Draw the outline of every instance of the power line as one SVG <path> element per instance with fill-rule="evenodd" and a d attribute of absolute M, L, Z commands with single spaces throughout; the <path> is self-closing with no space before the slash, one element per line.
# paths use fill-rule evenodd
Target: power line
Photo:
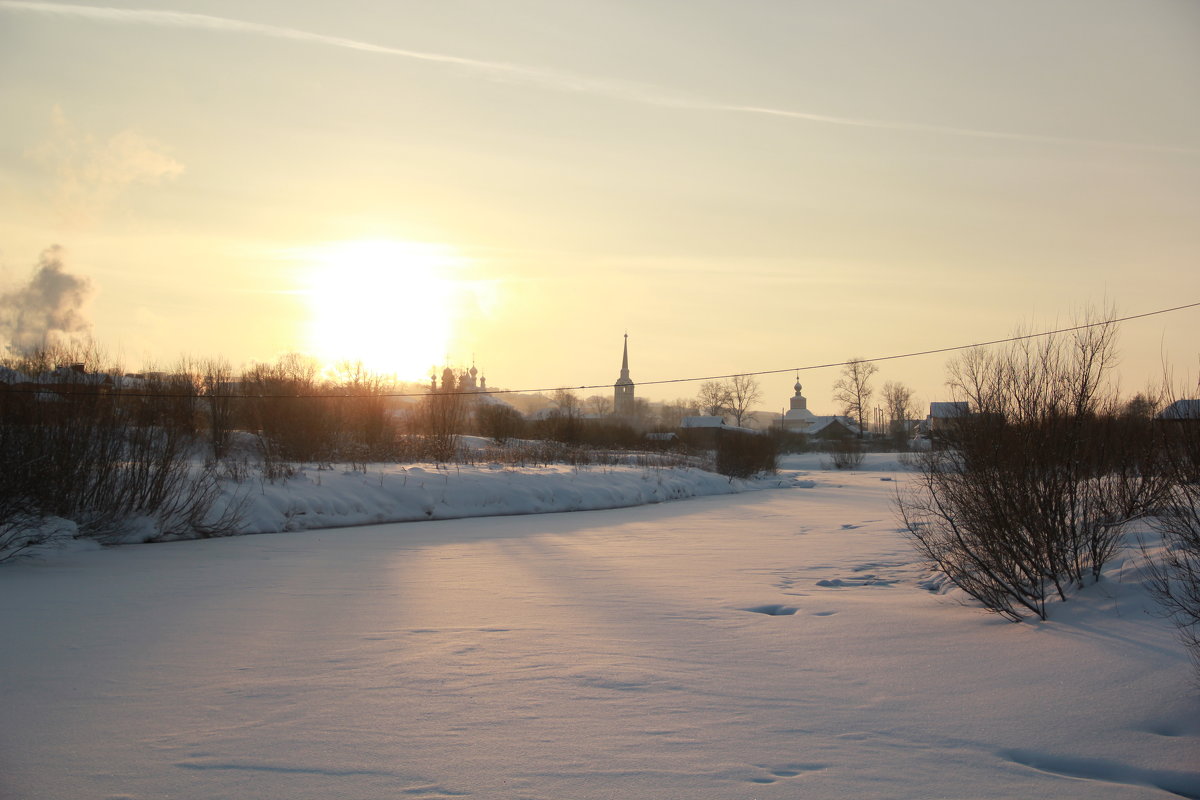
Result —
<path fill-rule="evenodd" d="M 1057 335 L 1200 307 L 1200 301 L 1179 306 L 1041 332 L 1013 336 L 980 342 L 883 356 L 785 368 L 696 377 L 675 378 L 635 382 L 635 386 L 651 386 L 727 379 L 742 376 L 757 376 L 800 372 L 846 366 L 854 361 L 873 362 L 897 360 L 959 351 Z M 282 394 L 216 395 L 223 399 L 283 399 L 320 398 L 335 399 L 395 397 L 423 397 L 429 395 L 427 391 L 413 392 L 385 392 L 368 395 L 344 394 Z M 499 389 L 439 392 L 441 396 L 522 394 L 612 388 L 610 383 L 518 389 Z M 81 391 L 71 388 L 69 394 L 87 396 L 102 396 L 114 393 L 121 397 L 169 398 L 209 397 L 180 393 L 116 391 Z M 54 392 L 55 388 L 41 387 L 14 387 L 0 390 L 16 393 Z M 83 383 L 66 383 L 63 387 L 80 387 Z"/>
<path fill-rule="evenodd" d="M 1066 333 L 1199 307 L 1200 301 L 1180 306 L 1047 331 L 1008 337 L 971 344 L 961 345 L 870 358 L 854 359 L 858 361 L 874 362 L 895 360 L 964 350 Z M 726 379 L 741 376 L 756 376 L 799 372 L 845 366 L 852 361 L 843 361 L 778 369 L 733 373 L 700 377 L 677 378 L 635 382 L 636 386 L 660 385 Z M 551 387 L 539 389 L 489 390 L 486 394 L 531 393 L 564 390 L 578 390 L 602 388 L 611 388 L 611 383 L 588 385 Z M 419 396 L 425 393 L 418 394 L 398 394 L 389 396 Z"/>

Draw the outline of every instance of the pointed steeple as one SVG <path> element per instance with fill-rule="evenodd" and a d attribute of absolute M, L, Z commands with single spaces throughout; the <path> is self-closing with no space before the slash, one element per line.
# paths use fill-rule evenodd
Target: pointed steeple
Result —
<path fill-rule="evenodd" d="M 614 414 L 619 417 L 632 417 L 634 410 L 634 384 L 630 377 L 628 359 L 628 335 L 626 332 L 623 350 L 622 364 L 619 377 L 614 386 Z"/>

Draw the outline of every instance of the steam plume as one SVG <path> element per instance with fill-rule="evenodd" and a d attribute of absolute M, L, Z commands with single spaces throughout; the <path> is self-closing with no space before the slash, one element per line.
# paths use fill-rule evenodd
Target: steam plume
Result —
<path fill-rule="evenodd" d="M 82 310 L 93 291 L 89 279 L 69 273 L 64 269 L 62 248 L 54 244 L 42 252 L 33 274 L 26 285 L 0 295 L 0 332 L 10 352 L 22 354 L 43 347 L 64 345 L 87 338 L 91 326 Z"/>

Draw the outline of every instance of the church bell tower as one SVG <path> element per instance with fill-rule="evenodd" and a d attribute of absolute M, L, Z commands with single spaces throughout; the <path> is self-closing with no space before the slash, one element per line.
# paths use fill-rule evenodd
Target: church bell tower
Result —
<path fill-rule="evenodd" d="M 628 352 L 628 336 L 626 332 L 623 353 L 622 364 L 619 377 L 614 385 L 614 413 L 616 417 L 630 418 L 634 417 L 635 399 L 635 386 L 629 375 Z"/>

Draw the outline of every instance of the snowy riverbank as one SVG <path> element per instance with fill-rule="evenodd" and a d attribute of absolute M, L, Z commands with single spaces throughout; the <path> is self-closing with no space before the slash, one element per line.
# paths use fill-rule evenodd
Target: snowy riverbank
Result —
<path fill-rule="evenodd" d="M 778 474 L 746 479 L 732 479 L 697 468 L 612 465 L 573 466 L 559 465 L 518 467 L 503 465 L 370 464 L 356 470 L 344 464 L 325 468 L 302 466 L 290 477 L 273 480 L 253 476 L 237 481 L 224 479 L 209 519 L 219 519 L 232 508 L 237 509 L 233 534 L 278 533 L 387 523 L 614 509 L 708 496 L 811 486 L 810 470 L 820 471 L 825 458 L 818 453 L 784 457 Z M 48 556 L 57 551 L 96 547 L 95 541 L 74 541 L 75 524 L 62 520 L 49 520 L 46 528 L 54 533 L 46 545 L 30 549 L 25 555 Z M 162 537 L 150 521 L 131 520 L 119 535 L 110 536 L 109 542 L 132 544 Z M 904 470 L 894 455 L 877 454 L 862 465 L 865 470 Z M 187 535 L 165 539 L 197 537 Z"/>

